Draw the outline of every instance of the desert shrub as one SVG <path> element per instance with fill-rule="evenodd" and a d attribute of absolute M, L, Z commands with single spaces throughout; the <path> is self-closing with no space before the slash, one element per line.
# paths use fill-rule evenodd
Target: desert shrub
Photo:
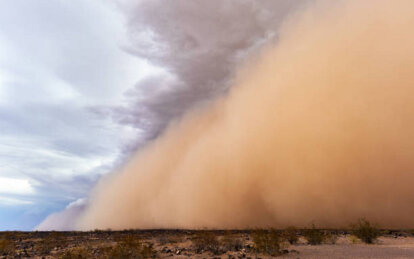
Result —
<path fill-rule="evenodd" d="M 115 245 L 115 246 L 105 249 L 103 258 L 113 259 L 132 258 L 133 258 L 133 255 L 131 255 L 135 252 L 131 250 L 122 245 L 118 244 Z"/>
<path fill-rule="evenodd" d="M 253 240 L 255 249 L 257 253 L 261 253 L 266 254 L 273 256 L 276 256 L 282 254 L 281 249 L 282 239 L 280 235 L 277 231 L 273 229 L 267 230 L 262 229 L 258 229 L 258 230 L 253 231 L 251 235 Z"/>
<path fill-rule="evenodd" d="M 153 248 L 153 244 L 147 244 L 143 243 L 140 239 L 135 237 L 131 235 L 127 235 L 118 239 L 116 245 L 105 250 L 104 253 L 104 258 L 112 259 L 135 258 L 133 259 L 156 258 L 157 256 L 156 252 Z"/>
<path fill-rule="evenodd" d="M 376 226 L 372 225 L 368 220 L 361 218 L 363 219 L 359 219 L 357 223 L 352 225 L 351 226 L 353 230 L 353 234 L 364 242 L 368 244 L 372 244 L 376 239 L 379 235 L 379 231 Z"/>
<path fill-rule="evenodd" d="M 225 251 L 238 251 L 242 249 L 243 247 L 243 243 L 242 239 L 236 236 L 227 233 L 221 238 L 220 242 L 222 246 Z"/>
<path fill-rule="evenodd" d="M 170 244 L 174 244 L 178 243 L 183 242 L 183 237 L 181 236 L 165 235 L 163 235 L 158 238 L 158 243 L 161 245 Z"/>
<path fill-rule="evenodd" d="M 52 239 L 63 239 L 65 236 L 65 232 L 51 231 L 52 232 L 48 233 L 48 237 Z"/>
<path fill-rule="evenodd" d="M 351 244 L 355 244 L 361 241 L 356 237 L 357 236 L 351 235 L 348 237 L 348 239 Z"/>
<path fill-rule="evenodd" d="M 67 242 L 65 234 L 62 232 L 57 232 L 53 231 L 49 233 L 46 233 L 47 235 L 39 241 L 35 243 L 35 247 L 34 247 L 36 252 L 45 255 L 49 254 L 54 248 L 60 249 L 58 248 L 63 248 L 67 246 Z"/>
<path fill-rule="evenodd" d="M 337 233 L 332 233 L 328 231 L 329 232 L 325 232 L 323 238 L 325 243 L 330 244 L 335 244 L 337 241 L 338 237 Z"/>
<path fill-rule="evenodd" d="M 157 256 L 156 252 L 153 247 L 153 244 L 145 244 L 141 246 L 141 249 L 139 253 L 140 257 L 138 258 L 156 258 Z"/>
<path fill-rule="evenodd" d="M 13 232 L 7 231 L 3 231 L 5 232 L 0 232 L 0 240 L 11 240 L 9 241 L 13 240 L 13 239 L 15 236 L 14 237 Z"/>
<path fill-rule="evenodd" d="M 156 258 L 157 256 L 156 252 L 153 248 L 152 244 L 142 244 L 138 246 L 134 247 L 129 247 L 124 244 L 118 244 L 113 247 L 109 249 L 107 249 L 104 258 L 113 259 L 117 259 L 132 258 L 137 259 L 152 258 Z"/>
<path fill-rule="evenodd" d="M 13 242 L 13 241 L 6 239 L 0 239 L 0 256 L 2 255 L 6 255 L 10 254 L 14 252 L 15 246 Z"/>
<path fill-rule="evenodd" d="M 316 228 L 314 224 L 312 224 L 312 228 L 304 230 L 303 234 L 309 245 L 317 245 L 322 243 L 323 242 L 325 237 L 323 232 L 321 230 L 317 229 Z"/>
<path fill-rule="evenodd" d="M 115 240 L 117 243 L 118 244 L 131 248 L 135 247 L 140 246 L 142 242 L 140 238 L 130 234 L 126 234 L 128 235 L 124 235 L 118 236 L 115 238 Z"/>
<path fill-rule="evenodd" d="M 42 254 L 49 254 L 53 248 L 57 247 L 58 242 L 50 238 L 45 238 L 35 243 L 35 247 L 34 247 L 36 252 Z"/>
<path fill-rule="evenodd" d="M 290 244 L 295 244 L 297 243 L 299 238 L 298 237 L 297 232 L 298 232 L 296 228 L 292 226 L 285 229 L 282 234 L 282 237 L 287 240 Z"/>
<path fill-rule="evenodd" d="M 66 251 L 60 256 L 58 257 L 61 259 L 84 259 L 93 258 L 93 255 L 84 247 L 76 247 Z"/>
<path fill-rule="evenodd" d="M 192 242 L 197 253 L 200 253 L 204 251 L 208 251 L 213 253 L 214 254 L 220 254 L 220 244 L 216 236 L 213 232 L 207 231 L 200 231 L 195 234 L 191 239 Z"/>
<path fill-rule="evenodd" d="M 168 236 L 163 235 L 157 238 L 158 242 L 160 245 L 171 244 L 170 240 Z"/>

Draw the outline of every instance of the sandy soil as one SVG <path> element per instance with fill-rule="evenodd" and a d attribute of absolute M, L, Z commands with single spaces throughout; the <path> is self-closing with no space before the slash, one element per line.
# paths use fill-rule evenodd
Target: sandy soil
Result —
<path fill-rule="evenodd" d="M 335 245 L 327 245 L 325 244 L 316 246 L 304 245 L 300 245 L 290 246 L 289 249 L 298 251 L 300 253 L 290 253 L 279 258 L 299 258 L 303 259 L 324 258 L 392 258 L 414 258 L 414 237 L 400 237 L 396 238 L 392 237 L 380 237 L 376 243 L 376 244 L 369 245 L 360 243 L 352 244 L 347 237 L 341 236 Z"/>
<path fill-rule="evenodd" d="M 197 248 L 194 238 L 205 235 L 204 231 L 168 230 L 157 230 L 137 231 L 133 230 L 116 232 L 110 231 L 78 232 L 0 232 L 0 258 L 115 258 L 108 255 L 108 249 L 112 249 L 126 240 L 132 241 L 151 246 L 156 255 L 151 258 L 232 258 L 273 258 L 268 255 L 259 254 L 255 253 L 254 243 L 250 231 L 234 231 L 230 232 L 218 231 L 208 232 L 218 243 L 219 251 L 215 253 L 208 249 Z M 309 245 L 302 235 L 296 245 L 290 245 L 286 242 L 282 243 L 281 250 L 285 253 L 278 258 L 388 258 L 414 258 L 414 237 L 411 232 L 392 232 L 384 234 L 376 240 L 375 244 L 367 245 L 348 233 L 336 232 L 342 234 L 334 235 L 335 244 Z M 227 236 L 242 241 L 240 248 L 230 250 L 225 248 L 223 239 Z M 86 250 L 86 254 L 79 257 L 63 257 L 67 252 L 79 248 Z M 2 250 L 2 241 L 7 240 L 6 244 L 13 244 L 13 250 Z M 124 256 L 116 258 L 129 258 Z M 132 248 L 128 246 L 127 250 Z"/>

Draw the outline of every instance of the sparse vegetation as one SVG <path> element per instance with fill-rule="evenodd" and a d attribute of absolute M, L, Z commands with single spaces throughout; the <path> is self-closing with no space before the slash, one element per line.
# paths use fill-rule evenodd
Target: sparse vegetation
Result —
<path fill-rule="evenodd" d="M 351 244 L 355 244 L 361 241 L 354 235 L 350 235 L 348 238 L 348 239 Z"/>
<path fill-rule="evenodd" d="M 283 238 L 287 240 L 290 244 L 295 244 L 297 243 L 299 238 L 298 235 L 298 231 L 295 227 L 291 226 L 284 230 L 282 234 Z"/>
<path fill-rule="evenodd" d="M 222 246 L 225 251 L 240 251 L 243 247 L 243 243 L 242 239 L 232 234 L 228 233 L 226 233 L 221 239 L 220 241 Z"/>
<path fill-rule="evenodd" d="M 83 247 L 74 247 L 76 248 L 72 248 L 64 252 L 59 258 L 62 259 L 85 259 L 92 258 L 93 256 L 88 250 L 87 248 Z"/>
<path fill-rule="evenodd" d="M 134 259 L 155 258 L 157 257 L 156 251 L 153 248 L 152 244 L 142 244 L 138 246 L 134 247 L 129 247 L 124 244 L 118 244 L 111 248 L 106 250 L 106 253 L 104 253 L 104 258 L 113 259 L 134 258 Z"/>
<path fill-rule="evenodd" d="M 352 224 L 353 234 L 365 243 L 370 244 L 371 244 L 376 240 L 380 233 L 377 227 L 373 225 L 367 220 L 363 218 L 359 219 L 357 223 L 353 225 Z"/>
<path fill-rule="evenodd" d="M 303 245 L 306 241 L 302 237 L 306 238 L 307 242 L 314 245 L 322 243 L 334 244 L 339 236 L 340 242 L 334 249 L 361 249 L 361 245 L 354 248 L 345 245 L 351 243 L 363 243 L 356 235 L 362 233 L 359 237 L 368 236 L 375 240 L 374 236 L 366 234 L 372 232 L 384 235 L 384 240 L 392 240 L 395 244 L 395 238 L 405 237 L 414 243 L 414 237 L 409 230 L 384 230 L 380 233 L 371 223 L 362 220 L 353 226 L 353 231 L 345 230 L 325 230 L 317 229 L 313 224 L 306 230 L 290 227 L 283 230 L 268 229 L 246 230 L 230 230 L 226 231 L 212 230 L 195 231 L 191 230 L 138 230 L 74 232 L 0 232 L 0 258 L 53 258 L 70 259 L 95 258 L 106 259 L 129 258 L 154 258 L 158 257 L 165 258 L 177 256 L 191 258 L 197 257 L 204 258 L 212 257 L 233 258 L 251 258 L 260 257 L 265 258 L 280 255 L 286 253 L 301 253 L 304 249 Z M 323 251 L 325 247 L 313 249 Z M 289 242 L 293 246 L 288 250 Z"/>
<path fill-rule="evenodd" d="M 0 239 L 0 256 L 2 255 L 6 255 L 10 254 L 14 251 L 15 247 L 13 241 L 6 239 Z"/>
<path fill-rule="evenodd" d="M 116 245 L 106 250 L 106 257 L 110 259 L 134 258 L 137 259 L 152 258 L 156 258 L 157 254 L 153 247 L 152 243 L 147 244 L 140 241 L 140 239 L 135 237 L 131 235 L 126 235 L 119 239 L 118 240 Z"/>
<path fill-rule="evenodd" d="M 324 240 L 324 234 L 321 230 L 317 229 L 316 228 L 314 224 L 312 224 L 312 228 L 308 229 L 305 229 L 303 234 L 309 245 L 317 245 L 321 244 Z"/>
<path fill-rule="evenodd" d="M 50 238 L 45 238 L 36 243 L 35 248 L 36 252 L 39 252 L 37 253 L 48 255 L 51 251 L 53 249 L 56 247 L 57 247 L 56 241 Z"/>
<path fill-rule="evenodd" d="M 221 253 L 220 252 L 220 244 L 215 234 L 209 231 L 201 231 L 197 233 L 191 238 L 191 240 L 197 253 L 201 253 L 205 251 L 207 251 L 211 252 L 216 255 Z"/>
<path fill-rule="evenodd" d="M 338 235 L 336 233 L 332 233 L 328 231 L 327 230 L 324 234 L 324 242 L 327 244 L 334 244 L 336 243 L 338 239 Z"/>
<path fill-rule="evenodd" d="M 168 244 L 174 244 L 178 243 L 183 242 L 183 237 L 181 236 L 167 235 L 163 235 L 158 238 L 158 240 L 159 244 L 163 245 Z"/>
<path fill-rule="evenodd" d="M 276 256 L 282 254 L 281 248 L 282 240 L 281 236 L 276 230 L 272 229 L 268 230 L 262 229 L 258 229 L 254 231 L 253 231 L 251 235 L 254 243 L 255 249 L 257 253 L 267 254 L 272 256 Z"/>
<path fill-rule="evenodd" d="M 67 245 L 66 240 L 65 234 L 61 232 L 51 231 L 53 232 L 43 233 L 46 234 L 40 241 L 36 243 L 35 248 L 35 249 L 38 253 L 45 254 L 50 254 L 51 251 L 55 249 L 60 250 L 58 249 L 66 248 Z"/>

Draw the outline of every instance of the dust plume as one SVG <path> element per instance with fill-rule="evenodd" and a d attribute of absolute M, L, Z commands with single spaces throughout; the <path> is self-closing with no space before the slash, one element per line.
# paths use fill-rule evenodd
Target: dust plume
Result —
<path fill-rule="evenodd" d="M 137 228 L 240 228 L 264 226 L 284 227 L 289 225 L 306 226 L 313 221 L 319 226 L 330 227 L 346 226 L 357 218 L 365 217 L 385 227 L 414 227 L 414 159 L 414 34 L 414 3 L 410 0 L 390 1 L 386 0 L 370 1 L 349 0 L 345 1 L 320 1 L 290 17 L 281 28 L 277 45 L 266 47 L 259 57 L 240 68 L 234 84 L 227 96 L 218 99 L 207 108 L 192 111 L 183 118 L 171 124 L 165 132 L 139 152 L 122 170 L 103 179 L 90 197 L 90 203 L 78 223 L 79 229 L 110 228 L 114 229 Z"/>

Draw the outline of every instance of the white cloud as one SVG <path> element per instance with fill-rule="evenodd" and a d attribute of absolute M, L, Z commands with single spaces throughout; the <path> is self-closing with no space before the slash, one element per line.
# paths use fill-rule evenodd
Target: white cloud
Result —
<path fill-rule="evenodd" d="M 0 196 L 0 205 L 9 206 L 13 206 L 30 205 L 34 203 L 31 201 L 20 199 L 15 198 L 7 197 Z"/>
<path fill-rule="evenodd" d="M 16 179 L 12 178 L 0 177 L 0 194 L 19 194 L 24 195 L 33 194 L 34 190 L 30 183 L 28 179 Z"/>
<path fill-rule="evenodd" d="M 97 114 L 91 111 L 91 107 L 118 104 L 123 100 L 125 90 L 133 86 L 138 80 L 152 71 L 151 67 L 141 60 L 125 52 L 122 48 L 126 40 L 124 21 L 116 6 L 108 1 L 96 1 L 2 0 L 0 4 L 0 191 L 0 204 L 24 205 L 28 203 L 27 199 L 36 204 L 59 207 L 65 202 L 84 196 L 99 176 L 111 170 L 122 152 L 122 144 L 131 136 L 122 134 L 125 130 L 122 125 L 117 125 L 103 114 Z M 58 201 L 60 205 L 50 204 Z"/>

